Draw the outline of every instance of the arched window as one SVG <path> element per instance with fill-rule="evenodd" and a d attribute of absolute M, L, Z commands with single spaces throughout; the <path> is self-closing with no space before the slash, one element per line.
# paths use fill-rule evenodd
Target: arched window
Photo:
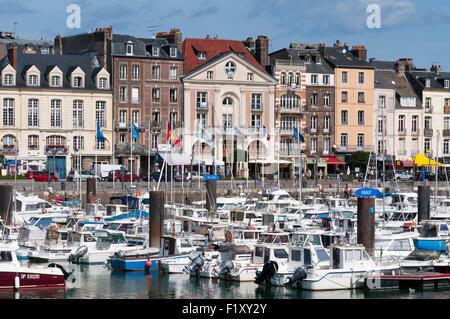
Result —
<path fill-rule="evenodd" d="M 283 95 L 281 98 L 281 100 L 280 104 L 281 108 L 289 109 L 298 108 L 299 106 L 299 98 L 297 95 L 287 94 L 288 95 Z"/>
<path fill-rule="evenodd" d="M 295 83 L 298 87 L 300 85 L 301 81 L 301 77 L 300 73 L 296 73 L 295 78 Z"/>
<path fill-rule="evenodd" d="M 223 106 L 231 106 L 233 105 L 233 101 L 232 98 L 228 97 L 227 97 L 225 98 L 224 98 L 223 102 Z"/>
<path fill-rule="evenodd" d="M 17 140 L 16 140 L 15 136 L 9 134 L 4 136 L 3 135 L 2 141 L 3 145 L 3 149 L 14 149 L 15 145 Z"/>
<path fill-rule="evenodd" d="M 294 74 L 290 72 L 288 76 L 288 86 L 292 86 L 290 85 L 294 84 Z"/>
<path fill-rule="evenodd" d="M 286 83 L 286 73 L 284 72 L 282 72 L 280 76 L 280 83 L 281 85 L 285 85 Z"/>

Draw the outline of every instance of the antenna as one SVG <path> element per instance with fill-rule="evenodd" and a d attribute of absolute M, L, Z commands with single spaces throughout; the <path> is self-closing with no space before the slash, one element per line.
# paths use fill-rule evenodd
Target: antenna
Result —
<path fill-rule="evenodd" d="M 156 30 L 157 32 L 157 29 L 161 26 L 159 25 L 149 25 L 151 26 L 147 26 L 148 31 L 153 33 L 154 35 Z"/>
<path fill-rule="evenodd" d="M 16 36 L 16 27 L 18 23 L 16 22 L 14 22 L 13 32 L 14 36 L 15 38 Z"/>

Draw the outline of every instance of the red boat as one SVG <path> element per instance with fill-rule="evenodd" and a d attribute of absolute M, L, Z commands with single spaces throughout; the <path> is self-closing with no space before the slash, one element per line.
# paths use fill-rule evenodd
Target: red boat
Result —
<path fill-rule="evenodd" d="M 51 264 L 47 267 L 35 268 L 30 268 L 20 265 L 16 255 L 17 244 L 4 243 L 0 243 L 0 289 L 19 289 L 52 288 L 65 288 L 66 280 L 72 279 L 72 274 L 65 271 L 62 266 L 55 264 Z"/>

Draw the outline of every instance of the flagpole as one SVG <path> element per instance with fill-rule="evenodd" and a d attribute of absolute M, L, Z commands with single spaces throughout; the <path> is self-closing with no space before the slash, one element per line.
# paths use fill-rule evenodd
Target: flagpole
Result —
<path fill-rule="evenodd" d="M 130 169 L 130 193 L 131 195 L 133 184 L 133 139 L 134 141 L 133 136 L 133 125 L 132 116 L 131 119 L 131 133 L 130 135 L 131 139 L 130 156 L 131 154 Z"/>
<path fill-rule="evenodd" d="M 113 174 L 113 179 L 112 177 L 113 183 L 113 190 L 115 190 L 115 180 L 114 176 L 115 168 L 114 169 L 115 161 L 115 140 L 114 138 L 115 134 L 114 129 L 115 131 L 115 120 L 114 118 L 112 122 L 113 124 L 112 141 L 112 156 Z"/>
<path fill-rule="evenodd" d="M 151 137 L 151 122 L 149 119 L 148 126 L 149 130 L 148 141 L 149 145 L 148 150 L 148 161 L 147 178 L 148 178 L 147 185 L 148 190 L 150 193 L 150 175 L 151 157 L 151 142 L 152 144 Z"/>

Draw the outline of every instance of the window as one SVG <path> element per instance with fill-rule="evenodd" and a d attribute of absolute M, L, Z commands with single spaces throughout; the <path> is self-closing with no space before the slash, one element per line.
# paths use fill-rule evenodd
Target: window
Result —
<path fill-rule="evenodd" d="M 312 93 L 310 99 L 311 106 L 318 106 L 318 93 Z"/>
<path fill-rule="evenodd" d="M 341 102 L 343 103 L 347 103 L 348 101 L 348 93 L 347 91 L 343 91 L 342 93 L 341 91 Z"/>
<path fill-rule="evenodd" d="M 404 107 L 415 107 L 416 105 L 416 98 L 414 97 L 401 97 L 400 102 L 401 106 Z"/>
<path fill-rule="evenodd" d="M 348 111 L 346 110 L 342 110 L 341 113 L 341 124 L 343 125 L 347 125 L 348 123 Z"/>
<path fill-rule="evenodd" d="M 364 134 L 358 134 L 357 137 L 357 148 L 361 150 L 362 149 L 364 149 Z"/>
<path fill-rule="evenodd" d="M 171 47 L 170 50 L 170 57 L 174 58 L 177 57 L 177 48 Z"/>
<path fill-rule="evenodd" d="M 328 154 L 330 149 L 330 138 L 326 137 L 323 140 L 323 152 L 324 154 Z"/>
<path fill-rule="evenodd" d="M 326 115 L 328 116 L 324 116 L 324 123 L 323 128 L 324 132 L 329 132 L 330 126 L 330 116 Z"/>
<path fill-rule="evenodd" d="M 251 127 L 256 128 L 258 129 L 262 127 L 261 115 L 257 114 L 252 114 L 251 119 Z"/>
<path fill-rule="evenodd" d="M 178 113 L 176 112 L 171 112 L 170 115 L 170 122 L 172 123 L 176 123 L 178 119 Z"/>
<path fill-rule="evenodd" d="M 312 117 L 311 115 L 311 125 L 310 123 L 311 132 L 313 133 L 317 132 L 317 116 L 313 115 Z"/>
<path fill-rule="evenodd" d="M 100 127 L 104 128 L 107 126 L 106 115 L 106 102 L 104 101 L 97 101 L 96 104 L 96 123 L 99 123 Z"/>
<path fill-rule="evenodd" d="M 331 96 L 330 93 L 324 93 L 323 98 L 323 105 L 326 106 L 330 106 L 330 100 Z"/>
<path fill-rule="evenodd" d="M 15 100 L 10 98 L 5 98 L 3 101 L 3 125 L 6 126 L 14 126 L 15 120 L 14 110 L 15 106 Z"/>
<path fill-rule="evenodd" d="M 73 127 L 76 128 L 83 128 L 84 126 L 84 113 L 83 115 L 84 102 L 81 100 L 74 100 L 73 103 Z"/>
<path fill-rule="evenodd" d="M 444 80 L 444 88 L 448 88 L 446 89 L 450 88 L 450 80 Z"/>
<path fill-rule="evenodd" d="M 282 72 L 280 78 L 280 84 L 282 85 L 286 85 L 286 73 Z"/>
<path fill-rule="evenodd" d="M 99 89 L 108 89 L 108 79 L 106 77 L 103 77 L 99 78 Z"/>
<path fill-rule="evenodd" d="M 424 124 L 424 128 L 427 129 L 432 129 L 432 118 L 428 116 L 426 118 L 425 116 Z"/>
<path fill-rule="evenodd" d="M 31 86 L 38 86 L 38 76 L 36 75 L 30 75 L 28 78 L 28 85 Z"/>
<path fill-rule="evenodd" d="M 429 139 L 425 139 L 424 142 L 424 149 L 425 153 L 430 153 L 431 151 L 431 140 Z"/>
<path fill-rule="evenodd" d="M 323 75 L 323 84 L 325 85 L 329 85 L 330 83 L 330 76 L 328 75 Z"/>
<path fill-rule="evenodd" d="M 160 78 L 160 66 L 158 65 L 153 65 L 152 68 L 152 78 L 155 80 L 159 80 Z"/>
<path fill-rule="evenodd" d="M 61 107 L 62 103 L 61 100 L 58 100 L 54 99 L 56 100 L 51 100 L 51 116 L 50 121 L 51 119 L 51 127 L 61 127 L 62 125 Z"/>
<path fill-rule="evenodd" d="M 158 88 L 153 88 L 152 91 L 152 101 L 157 103 L 160 102 L 160 89 Z"/>
<path fill-rule="evenodd" d="M 197 108 L 206 108 L 208 106 L 207 99 L 207 92 L 197 92 L 197 96 L 196 100 Z"/>
<path fill-rule="evenodd" d="M 377 143 L 377 153 L 379 154 L 383 154 L 384 152 L 384 144 L 382 140 L 380 142 L 380 139 Z"/>
<path fill-rule="evenodd" d="M 358 92 L 358 103 L 365 103 L 365 93 L 363 92 Z"/>
<path fill-rule="evenodd" d="M 364 84 L 365 82 L 365 73 L 363 72 L 359 72 L 358 75 L 358 83 L 360 84 Z"/>
<path fill-rule="evenodd" d="M 312 137 L 314 138 L 311 138 L 311 153 L 316 153 L 317 151 L 317 145 L 318 139 L 316 137 Z"/>
<path fill-rule="evenodd" d="M 206 59 L 206 52 L 198 52 L 197 56 L 199 60 L 200 59 Z"/>
<path fill-rule="evenodd" d="M 213 71 L 207 71 L 207 79 L 213 79 Z"/>
<path fill-rule="evenodd" d="M 206 114 L 204 113 L 197 113 L 197 129 L 199 130 L 206 127 Z"/>
<path fill-rule="evenodd" d="M 254 79 L 254 74 L 252 73 L 247 73 L 247 80 L 249 81 L 253 81 Z"/>
<path fill-rule="evenodd" d="M 346 133 L 342 133 L 341 136 L 341 147 L 342 147 L 346 148 L 348 145 L 348 134 Z"/>
<path fill-rule="evenodd" d="M 13 86 L 14 84 L 14 75 L 12 74 L 5 74 L 3 78 L 3 86 Z"/>
<path fill-rule="evenodd" d="M 448 155 L 450 152 L 450 140 L 444 140 L 443 151 L 444 154 Z"/>
<path fill-rule="evenodd" d="M 178 68 L 173 66 L 171 66 L 169 72 L 169 76 L 170 80 L 177 80 L 178 76 L 177 73 L 178 75 Z"/>
<path fill-rule="evenodd" d="M 152 56 L 159 56 L 159 47 L 153 47 L 152 50 Z"/>
<path fill-rule="evenodd" d="M 74 136 L 73 141 L 73 147 L 74 151 L 77 151 L 84 150 L 84 137 L 82 136 Z"/>
<path fill-rule="evenodd" d="M 432 87 L 431 86 L 431 79 L 426 79 L 425 82 L 425 86 L 428 88 Z"/>
<path fill-rule="evenodd" d="M 29 99 L 28 102 L 28 126 L 31 127 L 38 127 L 39 125 L 39 112 L 38 108 L 39 104 L 39 100 L 37 99 Z"/>
<path fill-rule="evenodd" d="M 385 108 L 386 102 L 386 96 L 379 96 L 378 102 L 379 108 Z"/>
<path fill-rule="evenodd" d="M 295 84 L 298 86 L 300 86 L 301 82 L 301 77 L 300 73 L 296 73 L 295 76 Z"/>
<path fill-rule="evenodd" d="M 444 106 L 450 106 L 450 98 L 445 98 L 444 101 Z"/>
<path fill-rule="evenodd" d="M 119 125 L 126 126 L 127 122 L 127 111 L 125 110 L 120 110 L 119 113 Z"/>
<path fill-rule="evenodd" d="M 231 114 L 223 114 L 223 126 L 224 130 L 228 129 L 233 127 L 233 115 Z"/>
<path fill-rule="evenodd" d="M 139 80 L 139 65 L 132 65 L 132 80 Z"/>
<path fill-rule="evenodd" d="M 157 149 L 158 148 L 159 140 L 159 136 L 157 134 L 153 134 L 152 137 L 151 143 L 151 147 L 154 149 Z"/>
<path fill-rule="evenodd" d="M 342 83 L 348 83 L 348 72 L 344 71 L 342 73 Z"/>
<path fill-rule="evenodd" d="M 127 102 L 127 87 L 125 86 L 120 86 L 119 90 L 119 94 L 120 102 Z"/>
<path fill-rule="evenodd" d="M 294 74 L 290 72 L 288 75 L 288 86 L 292 86 L 295 87 L 295 83 Z"/>
<path fill-rule="evenodd" d="M 444 117 L 444 129 L 446 130 L 450 129 L 450 117 Z"/>
<path fill-rule="evenodd" d="M 413 115 L 412 118 L 411 129 L 412 127 L 412 133 L 417 133 L 419 129 L 418 126 L 419 121 L 419 117 L 417 115 Z"/>
<path fill-rule="evenodd" d="M 175 88 L 171 88 L 170 91 L 170 102 L 172 103 L 176 103 L 177 101 L 177 89 Z"/>
<path fill-rule="evenodd" d="M 137 110 L 133 110 L 132 113 L 132 122 L 136 124 L 137 126 L 139 122 L 140 124 L 140 112 Z"/>
<path fill-rule="evenodd" d="M 401 133 L 405 131 L 405 115 L 399 115 L 398 122 L 398 132 L 400 132 Z"/>
<path fill-rule="evenodd" d="M 132 103 L 136 104 L 140 102 L 140 91 L 139 87 L 132 87 Z"/>
<path fill-rule="evenodd" d="M 377 132 L 380 134 L 385 134 L 383 133 L 384 131 L 384 127 L 385 117 L 384 119 L 380 117 L 381 118 L 378 118 Z"/>
<path fill-rule="evenodd" d="M 252 96 L 252 101 L 251 106 L 252 110 L 262 110 L 263 103 L 262 102 L 262 94 L 258 93 L 253 93 Z"/>
<path fill-rule="evenodd" d="M 104 150 L 106 149 L 105 140 L 102 142 L 100 142 L 97 138 L 96 140 L 96 150 Z"/>
<path fill-rule="evenodd" d="M 283 95 L 281 98 L 280 104 L 281 108 L 288 109 L 298 108 L 299 106 L 300 98 L 296 95 Z"/>
<path fill-rule="evenodd" d="M 311 74 L 311 84 L 317 84 L 317 80 L 318 76 L 313 74 L 312 76 Z"/>
<path fill-rule="evenodd" d="M 127 65 L 123 64 L 121 64 L 119 68 L 119 76 L 120 80 L 127 80 Z"/>
<path fill-rule="evenodd" d="M 226 74 L 230 77 L 234 76 L 236 70 L 236 66 L 234 62 L 230 61 L 226 63 L 225 70 Z"/>
<path fill-rule="evenodd" d="M 74 77 L 73 82 L 73 87 L 76 88 L 82 88 L 83 86 L 83 81 L 82 77 Z"/>
<path fill-rule="evenodd" d="M 431 97 L 427 97 L 425 100 L 425 108 L 426 110 L 430 110 L 432 105 L 432 101 Z"/>
<path fill-rule="evenodd" d="M 38 150 L 39 148 L 39 136 L 35 135 L 29 135 L 28 138 L 28 150 Z"/>
<path fill-rule="evenodd" d="M 126 55 L 133 55 L 134 47 L 132 42 L 127 42 L 126 47 Z"/>
<path fill-rule="evenodd" d="M 232 98 L 228 97 L 227 97 L 223 100 L 222 104 L 224 107 L 228 107 L 233 105 L 233 101 Z"/>
<path fill-rule="evenodd" d="M 60 87 L 61 85 L 61 80 L 60 76 L 52 76 L 51 79 L 51 86 L 54 87 Z"/>

